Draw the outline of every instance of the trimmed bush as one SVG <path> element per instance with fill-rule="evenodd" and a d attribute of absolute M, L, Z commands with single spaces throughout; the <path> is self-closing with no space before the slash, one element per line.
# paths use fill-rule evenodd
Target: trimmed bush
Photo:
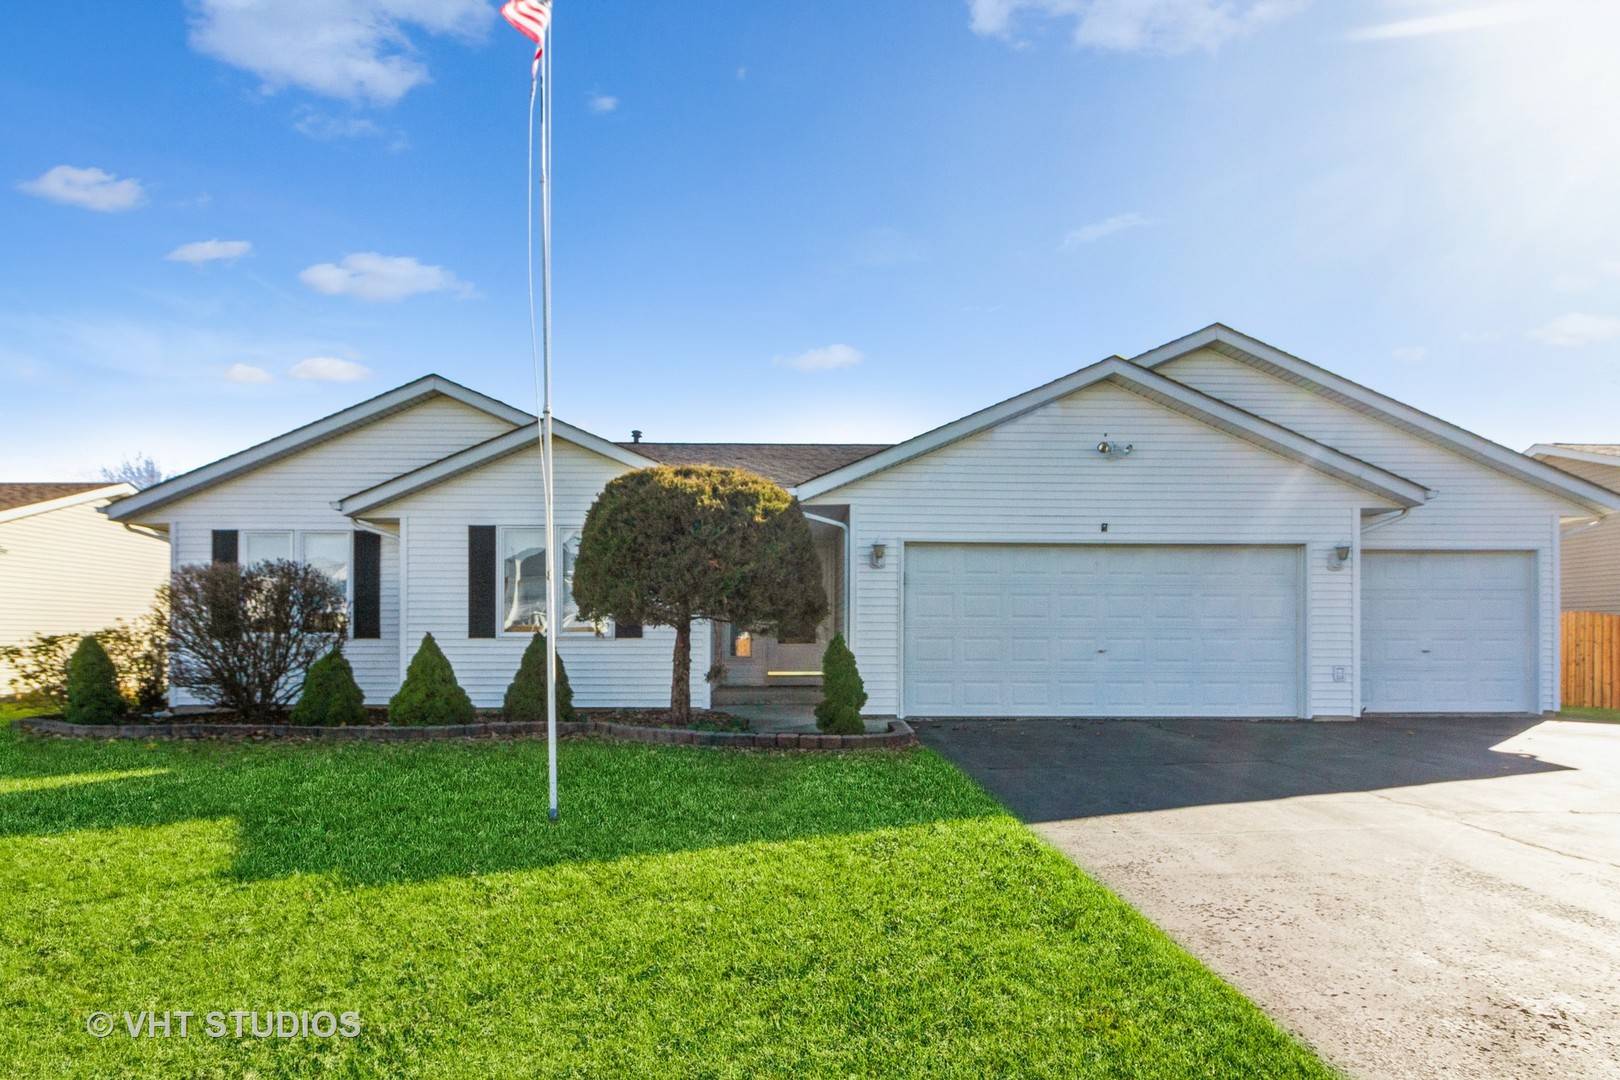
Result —
<path fill-rule="evenodd" d="M 80 641 L 68 663 L 66 721 L 80 724 L 104 724 L 116 722 L 127 711 L 127 704 L 119 690 L 116 671 L 105 649 L 94 636 L 84 636 Z"/>
<path fill-rule="evenodd" d="M 505 719 L 512 721 L 542 721 L 546 719 L 546 674 L 547 640 L 545 634 L 535 634 L 523 653 L 519 668 L 505 695 L 504 704 Z M 571 721 L 577 718 L 572 702 L 573 695 L 560 651 L 556 659 L 557 683 L 557 717 L 559 721 Z"/>
<path fill-rule="evenodd" d="M 840 634 L 834 636 L 824 653 L 822 664 L 823 698 L 815 707 L 817 726 L 821 731 L 832 734 L 858 735 L 866 732 L 860 713 L 868 698 L 852 652 Z"/>
<path fill-rule="evenodd" d="M 306 675 L 300 697 L 290 716 L 291 724 L 315 726 L 339 726 L 365 723 L 364 696 L 353 675 L 352 667 L 339 649 L 334 649 L 310 667 Z"/>
<path fill-rule="evenodd" d="M 394 724 L 415 726 L 468 724 L 475 721 L 476 713 L 469 697 L 456 681 L 452 666 L 430 633 L 425 635 L 419 648 L 408 667 L 405 681 L 388 706 L 389 721 Z"/>

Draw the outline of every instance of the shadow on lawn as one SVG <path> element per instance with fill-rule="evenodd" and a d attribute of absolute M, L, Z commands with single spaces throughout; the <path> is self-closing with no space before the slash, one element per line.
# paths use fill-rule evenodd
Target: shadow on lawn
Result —
<path fill-rule="evenodd" d="M 828 755 L 767 754 L 565 741 L 561 748 L 562 822 L 547 823 L 545 745 L 539 742 L 341 747 L 89 743 L 36 739 L 0 729 L 0 837 L 167 825 L 193 819 L 231 818 L 239 825 L 240 847 L 230 873 L 247 880 L 330 872 L 361 885 L 411 881 L 835 834 L 1002 813 L 1002 809 L 936 755 L 916 751 Z"/>

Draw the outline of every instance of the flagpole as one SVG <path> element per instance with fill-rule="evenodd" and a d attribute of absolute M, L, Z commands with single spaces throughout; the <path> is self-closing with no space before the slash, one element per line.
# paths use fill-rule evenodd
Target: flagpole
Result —
<path fill-rule="evenodd" d="M 545 516 L 547 665 L 547 741 L 549 816 L 555 822 L 559 816 L 557 770 L 557 640 L 561 629 L 557 614 L 558 570 L 554 513 L 554 456 L 552 402 L 552 299 L 551 276 L 552 254 L 550 173 L 552 140 L 552 33 L 548 23 L 542 61 L 544 69 L 541 87 L 541 136 L 540 163 L 543 391 L 542 396 L 542 462 Z"/>

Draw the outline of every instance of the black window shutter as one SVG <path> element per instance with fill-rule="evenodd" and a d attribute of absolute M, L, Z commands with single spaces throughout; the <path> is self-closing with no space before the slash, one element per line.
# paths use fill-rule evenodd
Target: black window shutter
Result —
<path fill-rule="evenodd" d="M 357 639 L 379 639 L 381 635 L 380 618 L 381 538 L 378 534 L 358 530 L 353 533 L 353 564 L 354 574 L 353 601 L 353 636 Z"/>
<path fill-rule="evenodd" d="M 615 639 L 638 639 L 643 637 L 643 624 L 637 623 L 615 621 L 614 635 Z"/>
<path fill-rule="evenodd" d="M 238 563 L 238 530 L 212 530 L 212 562 L 217 563 Z"/>
<path fill-rule="evenodd" d="M 493 638 L 497 636 L 496 558 L 496 526 L 468 526 L 468 638 Z"/>

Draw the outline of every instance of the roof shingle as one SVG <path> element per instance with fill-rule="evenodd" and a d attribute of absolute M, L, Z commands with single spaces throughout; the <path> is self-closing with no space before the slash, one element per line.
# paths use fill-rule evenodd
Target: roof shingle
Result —
<path fill-rule="evenodd" d="M 778 484 L 791 487 L 887 448 L 887 444 L 707 443 L 619 442 L 620 446 L 668 465 L 707 465 L 745 469 L 762 475 Z"/>
<path fill-rule="evenodd" d="M 87 491 L 110 486 L 108 481 L 79 482 L 28 482 L 10 483 L 0 482 L 0 510 L 7 510 L 65 497 Z"/>

